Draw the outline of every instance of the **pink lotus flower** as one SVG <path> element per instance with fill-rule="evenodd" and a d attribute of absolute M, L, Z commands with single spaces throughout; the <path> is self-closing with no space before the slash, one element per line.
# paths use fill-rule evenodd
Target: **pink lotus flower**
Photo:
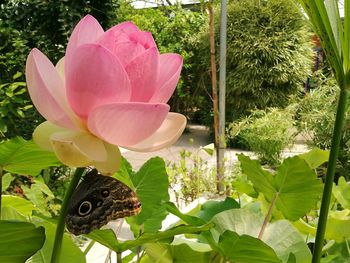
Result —
<path fill-rule="evenodd" d="M 33 139 L 41 147 L 48 150 L 54 151 L 62 163 L 75 167 L 92 165 L 104 173 L 113 173 L 119 168 L 120 154 L 118 146 L 137 151 L 153 151 L 168 146 L 176 141 L 182 133 L 186 123 L 186 119 L 183 115 L 169 112 L 169 107 L 166 103 L 174 91 L 180 76 L 182 65 L 182 57 L 177 54 L 160 54 L 150 32 L 141 31 L 131 22 L 125 22 L 115 26 L 105 32 L 95 18 L 88 15 L 81 20 L 75 28 L 69 40 L 65 56 L 54 66 L 45 55 L 37 49 L 33 49 L 27 58 L 26 71 L 27 84 L 32 101 L 41 115 L 45 117 L 47 121 L 39 125 L 33 133 Z"/>

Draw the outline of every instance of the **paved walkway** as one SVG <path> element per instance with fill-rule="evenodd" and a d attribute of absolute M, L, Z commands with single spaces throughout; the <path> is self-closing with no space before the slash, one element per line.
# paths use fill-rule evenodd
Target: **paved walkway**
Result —
<path fill-rule="evenodd" d="M 176 143 L 170 147 L 154 152 L 148 153 L 126 152 L 122 154 L 131 164 L 134 170 L 138 170 L 146 161 L 153 157 L 158 156 L 169 162 L 177 162 L 181 160 L 180 151 L 187 150 L 200 155 L 203 160 L 208 162 L 208 165 L 213 165 L 214 168 L 216 160 L 215 156 L 211 156 L 199 148 L 211 143 L 208 129 L 202 126 L 193 125 L 189 125 L 186 131 Z M 106 258 L 109 252 L 107 248 L 97 243 L 92 248 L 88 254 L 87 263 L 107 263 Z M 233 149 L 228 149 L 225 153 L 226 160 L 225 165 L 228 167 L 232 167 L 237 160 L 237 153 L 244 153 L 253 156 L 252 152 Z M 307 151 L 307 147 L 303 144 L 295 144 L 291 149 L 287 149 L 283 152 L 283 156 L 286 157 L 296 155 Z M 126 223 L 123 223 L 121 230 L 119 234 L 119 238 L 127 240 L 128 239 L 132 239 L 132 235 Z M 114 221 L 108 225 L 115 230 L 120 222 Z M 111 255 L 111 262 L 116 263 L 116 256 L 113 252 Z M 165 220 L 167 220 L 169 224 L 175 219 L 171 216 Z"/>

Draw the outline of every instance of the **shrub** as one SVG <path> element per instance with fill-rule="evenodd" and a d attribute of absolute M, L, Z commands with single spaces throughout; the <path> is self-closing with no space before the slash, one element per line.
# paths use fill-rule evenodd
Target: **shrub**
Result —
<path fill-rule="evenodd" d="M 238 0 L 229 2 L 227 9 L 227 52 L 226 115 L 227 123 L 248 115 L 255 109 L 265 109 L 269 107 L 284 107 L 288 105 L 289 97 L 301 90 L 311 68 L 311 59 L 312 53 L 309 29 L 303 15 L 292 0 Z M 209 72 L 210 65 L 209 52 L 201 52 L 201 62 L 204 69 L 200 72 Z M 209 50 L 206 39 L 208 38 L 206 31 L 202 38 L 202 50 Z M 219 43 L 219 26 L 216 30 L 216 43 Z M 210 84 L 209 74 L 206 82 Z M 216 24 L 220 25 L 218 19 Z M 219 15 L 219 10 L 215 13 Z M 201 109 L 206 112 L 205 108 Z"/>
<path fill-rule="evenodd" d="M 292 109 L 293 108 L 283 109 L 272 108 L 266 111 L 260 110 L 253 111 L 251 115 L 242 119 L 241 120 L 230 124 L 229 129 L 231 138 L 239 135 L 239 139 L 244 140 L 243 144 L 250 146 L 248 147 L 256 153 L 261 162 L 273 165 L 279 164 L 282 150 L 293 143 L 295 135 L 294 123 L 294 113 Z"/>
<path fill-rule="evenodd" d="M 334 78 L 325 78 L 321 76 L 318 82 L 318 88 L 315 88 L 300 101 L 298 109 L 298 123 L 299 129 L 308 135 L 309 143 L 312 146 L 316 146 L 322 149 L 330 149 L 335 119 L 336 108 L 339 92 L 338 86 Z M 350 175 L 349 171 L 350 167 L 350 112 L 348 107 L 346 114 L 343 135 L 341 139 L 341 148 L 338 157 L 337 176 L 341 175 L 350 180 Z"/>

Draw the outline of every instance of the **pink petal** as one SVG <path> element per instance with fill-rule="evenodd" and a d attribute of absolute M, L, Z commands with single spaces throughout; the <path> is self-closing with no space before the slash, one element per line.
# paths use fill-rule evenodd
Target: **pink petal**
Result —
<path fill-rule="evenodd" d="M 180 114 L 170 112 L 164 121 L 161 126 L 156 132 L 146 139 L 137 144 L 130 146 L 124 147 L 127 149 L 140 152 L 147 152 L 159 150 L 169 146 L 176 142 L 183 132 L 185 128 L 187 122 L 186 117 Z"/>
<path fill-rule="evenodd" d="M 177 54 L 161 54 L 160 57 L 159 75 L 157 83 L 157 89 L 154 94 L 150 101 L 150 102 L 154 102 L 165 103 L 169 100 L 173 93 L 179 80 L 182 67 L 183 63 L 182 57 Z"/>
<path fill-rule="evenodd" d="M 148 48 L 156 47 L 156 44 L 151 33 L 150 32 L 140 31 L 138 32 L 134 32 L 129 35 L 130 40 L 133 41 L 137 42 L 144 46 L 145 49 L 150 49 Z"/>
<path fill-rule="evenodd" d="M 166 104 L 134 103 L 115 103 L 113 104 L 104 105 L 94 108 L 88 117 L 88 128 L 95 135 L 112 144 L 122 146 L 127 146 L 135 144 L 145 139 L 150 136 L 159 128 L 166 117 L 170 107 Z"/>
<path fill-rule="evenodd" d="M 77 49 L 73 57 L 73 62 L 70 69 L 67 73 L 66 78 L 67 92 L 68 100 L 72 108 L 77 115 L 86 120 L 90 111 L 97 106 L 108 103 L 123 101 L 129 101 L 131 93 L 130 81 L 123 67 L 116 57 L 109 51 L 100 45 L 94 44 L 85 44 Z"/>
<path fill-rule="evenodd" d="M 99 23 L 94 17 L 90 15 L 86 15 L 83 19 L 81 19 L 74 29 L 69 39 L 66 51 L 65 59 L 66 69 L 68 69 L 72 59 L 72 55 L 73 55 L 75 51 L 80 45 L 88 43 L 93 43 L 105 32 Z"/>
<path fill-rule="evenodd" d="M 127 21 L 122 23 L 121 23 L 109 29 L 108 32 L 109 30 L 114 31 L 122 31 L 127 34 L 130 35 L 131 33 L 138 32 L 140 31 L 138 27 L 133 23 L 131 21 Z"/>
<path fill-rule="evenodd" d="M 128 36 L 124 32 L 120 31 L 114 31 L 110 29 L 105 33 L 102 36 L 97 42 L 112 52 L 116 56 L 117 56 L 121 63 L 125 66 L 132 60 L 137 56 L 144 52 L 145 48 L 140 44 L 136 42 L 130 40 Z"/>
<path fill-rule="evenodd" d="M 156 87 L 156 82 L 158 77 L 159 57 L 158 52 L 156 48 L 151 48 L 146 51 L 142 54 L 130 62 L 125 68 L 130 80 L 132 89 L 131 101 L 146 102 L 152 97 L 155 91 Z"/>
<path fill-rule="evenodd" d="M 63 82 L 56 69 L 46 56 L 37 49 L 33 49 L 28 56 L 26 66 L 26 80 L 30 96 L 36 108 L 44 118 L 57 125 L 63 127 L 76 130 L 79 129 L 75 121 L 75 117 L 68 105 Z"/>

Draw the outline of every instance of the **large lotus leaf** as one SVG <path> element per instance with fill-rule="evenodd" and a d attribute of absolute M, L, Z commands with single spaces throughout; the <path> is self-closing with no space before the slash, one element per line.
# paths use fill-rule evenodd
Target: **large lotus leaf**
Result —
<path fill-rule="evenodd" d="M 206 221 L 210 221 L 212 217 L 221 212 L 227 210 L 237 208 L 241 207 L 240 206 L 233 198 L 228 197 L 223 201 L 217 201 L 211 200 L 204 203 L 201 207 L 201 209 L 198 215 L 198 217 L 199 217 Z"/>
<path fill-rule="evenodd" d="M 322 150 L 318 148 L 313 148 L 312 150 L 303 154 L 299 155 L 298 156 L 303 159 L 307 162 L 311 169 L 315 169 L 324 163 L 328 161 L 329 157 L 329 151 L 325 150 Z"/>
<path fill-rule="evenodd" d="M 32 215 L 32 211 L 35 210 L 35 206 L 29 201 L 23 198 L 15 196 L 7 195 L 3 195 L 2 198 L 2 210 L 7 207 L 14 208 L 18 212 L 23 215 L 26 216 L 30 216 Z"/>
<path fill-rule="evenodd" d="M 301 263 L 307 263 L 311 262 L 311 254 L 303 238 L 297 230 L 286 220 L 279 220 L 272 223 L 268 223 L 261 240 L 274 249 L 274 250 L 279 258 L 284 262 L 288 262 L 291 252 L 296 258 L 296 262 Z M 220 213 L 213 217 L 212 222 L 216 225 L 211 231 L 216 239 L 227 230 L 235 232 L 239 235 L 249 235 L 253 237 L 258 237 L 260 231 L 263 223 L 263 216 L 255 212 L 253 209 L 244 207 L 245 208 L 228 210 Z"/>
<path fill-rule="evenodd" d="M 5 263 L 21 263 L 25 262 L 28 258 L 34 254 L 43 246 L 45 239 L 45 229 L 42 227 L 36 227 L 34 224 L 25 222 L 5 221 L 0 221 L 0 262 Z"/>
<path fill-rule="evenodd" d="M 257 262 L 262 263 L 280 263 L 281 261 L 277 256 L 274 250 L 261 240 L 248 235 L 244 235 L 240 236 L 236 233 L 229 230 L 227 230 L 220 236 L 219 243 L 219 247 L 223 255 L 227 257 L 234 262 L 247 263 Z"/>
<path fill-rule="evenodd" d="M 164 231 L 160 231 L 156 233 L 144 233 L 140 236 L 133 240 L 128 240 L 124 242 L 119 242 L 116 237 L 113 231 L 109 229 L 105 230 L 96 230 L 87 235 L 88 237 L 117 252 L 121 252 L 149 243 L 155 243 L 160 241 L 169 240 L 173 239 L 176 235 L 198 233 L 208 230 L 213 227 L 213 223 L 200 226 L 188 226 L 182 225 L 173 227 Z"/>
<path fill-rule="evenodd" d="M 144 224 L 146 220 L 147 220 L 158 214 L 160 206 L 163 206 L 165 202 L 169 201 L 168 187 L 169 185 L 168 176 L 166 172 L 164 160 L 158 157 L 156 157 L 147 161 L 140 169 L 137 173 L 130 175 L 131 180 L 135 188 L 138 197 L 142 205 L 142 209 L 139 215 L 137 215 L 131 218 L 130 222 L 134 222 L 139 225 Z M 163 212 L 163 216 L 158 218 L 158 221 L 151 220 L 150 223 L 154 226 L 147 228 L 154 231 L 160 229 L 162 220 L 164 219 L 166 214 Z"/>
<path fill-rule="evenodd" d="M 13 178 L 11 174 L 9 173 L 7 173 L 3 175 L 2 178 L 2 190 L 3 192 L 7 190 L 10 185 Z"/>
<path fill-rule="evenodd" d="M 211 249 L 208 245 L 202 243 L 186 241 L 185 240 L 175 239 L 172 244 L 158 243 L 150 243 L 145 245 L 145 249 L 148 256 L 147 260 L 140 261 L 144 263 L 149 262 L 156 262 L 169 263 L 176 262 L 187 263 L 191 263 L 195 262 L 200 263 L 214 262 L 211 259 L 215 253 Z"/>
<path fill-rule="evenodd" d="M 56 226 L 46 221 L 44 221 L 38 218 L 33 218 L 36 225 L 42 225 L 45 229 L 46 239 L 43 247 L 34 255 L 25 263 L 37 263 L 50 262 L 53 246 L 55 236 Z M 60 254 L 59 263 L 82 263 L 87 262 L 83 253 L 79 248 L 72 240 L 69 234 L 65 233 L 63 237 L 62 248 L 62 253 Z"/>
<path fill-rule="evenodd" d="M 342 206 L 344 208 L 350 209 L 350 184 L 347 182 L 346 181 L 344 177 L 340 177 L 338 181 L 338 185 L 335 185 L 332 190 L 333 195 L 334 195 L 337 200 Z"/>
<path fill-rule="evenodd" d="M 327 239 L 332 239 L 339 243 L 343 242 L 349 239 L 350 239 L 350 210 L 345 209 L 347 210 L 339 211 L 332 211 L 329 215 L 327 223 L 327 227 L 325 235 Z"/>
<path fill-rule="evenodd" d="M 267 201 L 271 202 L 274 200 L 277 208 L 282 212 L 285 218 L 294 221 L 298 219 L 304 215 L 314 207 L 320 198 L 322 189 L 322 182 L 318 179 L 316 174 L 303 159 L 297 156 L 285 159 L 278 169 L 276 174 L 274 175 L 262 169 L 260 165 L 257 161 L 252 160 L 248 157 L 240 154 L 238 157 L 241 163 L 242 170 L 252 182 L 256 191 L 263 193 Z"/>
<path fill-rule="evenodd" d="M 41 170 L 50 166 L 55 166 L 60 164 L 56 157 L 54 153 L 43 150 L 31 141 L 27 141 L 18 137 L 4 142 L 0 144 L 0 165 L 2 169 L 13 173 L 35 175 L 39 174 Z"/>

